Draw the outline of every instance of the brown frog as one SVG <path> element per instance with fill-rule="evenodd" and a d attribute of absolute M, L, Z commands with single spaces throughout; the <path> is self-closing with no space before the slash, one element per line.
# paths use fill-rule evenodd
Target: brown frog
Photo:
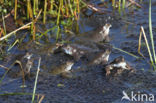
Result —
<path fill-rule="evenodd" d="M 84 36 L 84 38 L 85 38 L 91 41 L 93 41 L 93 42 L 101 42 L 101 41 L 104 41 L 104 42 L 109 42 L 109 36 L 108 35 L 109 35 L 109 31 L 110 31 L 111 24 L 108 24 L 108 23 L 103 26 L 101 31 L 98 30 L 98 31 L 92 32 Z M 100 31 L 98 32 L 98 31 Z"/>
<path fill-rule="evenodd" d="M 127 70 L 131 72 L 134 72 L 134 68 L 129 65 L 125 60 L 123 56 L 120 56 L 116 58 L 110 63 L 105 67 L 106 72 L 106 76 L 113 75 L 115 76 L 120 74 L 125 70 Z"/>
<path fill-rule="evenodd" d="M 75 62 L 70 61 L 66 61 L 68 62 L 62 64 L 62 65 L 56 67 L 49 72 L 52 73 L 54 75 L 63 74 L 65 76 L 70 75 L 70 72 L 72 67 L 74 63 Z"/>
<path fill-rule="evenodd" d="M 95 50 L 91 48 L 81 45 L 75 44 L 65 44 L 67 45 L 64 45 L 63 44 L 62 49 L 64 52 L 65 53 L 71 56 L 73 56 L 76 61 L 78 60 L 83 56 L 90 52 L 95 52 L 100 50 Z"/>
<path fill-rule="evenodd" d="M 112 24 L 106 23 L 102 28 L 98 28 L 97 30 L 90 32 L 86 34 L 86 33 L 82 35 L 77 37 L 73 36 L 70 37 L 65 40 L 73 41 L 78 44 L 92 46 L 90 47 L 95 47 L 93 43 L 96 43 L 104 41 L 105 42 L 109 42 L 109 33 L 111 25 Z"/>
<path fill-rule="evenodd" d="M 34 58 L 32 58 L 32 55 L 34 54 L 30 53 L 27 52 L 25 55 L 19 55 L 15 57 L 15 60 L 11 67 L 11 69 L 9 71 L 9 75 L 12 77 L 24 76 L 29 75 L 30 77 L 30 71 L 33 65 Z"/>
<path fill-rule="evenodd" d="M 102 51 L 100 52 L 96 55 L 94 57 L 88 64 L 91 65 L 95 65 L 102 64 L 104 64 L 102 65 L 107 64 L 109 57 L 109 56 L 111 52 L 109 49 L 104 50 L 106 51 Z"/>
<path fill-rule="evenodd" d="M 42 48 L 40 50 L 40 54 L 45 54 L 45 53 L 49 55 L 54 54 L 61 51 L 60 49 L 63 44 L 59 43 L 53 43 L 55 44 L 46 45 Z"/>
<path fill-rule="evenodd" d="M 108 47 L 106 50 L 102 51 L 101 51 L 96 54 L 95 53 L 93 54 L 94 56 L 90 58 L 88 65 L 96 65 L 100 64 L 104 65 L 107 64 L 109 57 L 109 56 L 111 52 L 111 51 Z M 91 55 L 90 54 L 90 56 L 91 56 Z"/>

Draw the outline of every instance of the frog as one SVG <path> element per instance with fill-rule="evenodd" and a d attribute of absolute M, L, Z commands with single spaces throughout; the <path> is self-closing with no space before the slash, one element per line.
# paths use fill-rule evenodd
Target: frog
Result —
<path fill-rule="evenodd" d="M 72 67 L 74 64 L 74 62 L 72 61 L 66 61 L 66 62 L 61 64 L 61 65 L 54 67 L 50 72 L 51 74 L 57 76 L 55 75 L 60 75 L 64 77 L 66 77 L 70 76 L 71 78 L 71 73 L 70 73 L 72 69 Z"/>
<path fill-rule="evenodd" d="M 62 49 L 64 53 L 69 55 L 72 56 L 73 56 L 74 60 L 77 61 L 83 56 L 87 54 L 87 53 L 99 51 L 97 48 L 96 50 L 82 45 L 74 44 L 75 43 L 71 44 L 67 44 L 62 47 Z"/>
<path fill-rule="evenodd" d="M 131 66 L 129 64 L 125 59 L 123 56 L 120 56 L 116 58 L 111 62 L 107 65 L 106 65 L 105 69 L 106 73 L 106 76 L 110 76 L 111 75 L 116 76 L 122 74 L 123 72 L 123 71 L 127 70 L 125 71 L 135 72 L 135 69 Z"/>
<path fill-rule="evenodd" d="M 100 31 L 98 30 L 100 32 L 95 31 L 96 32 L 92 32 L 84 36 L 86 38 L 89 40 L 97 43 L 98 42 L 103 42 L 101 41 L 108 42 L 109 42 L 109 35 L 110 27 L 112 27 L 112 25 L 108 23 L 106 23 L 102 28 Z"/>
<path fill-rule="evenodd" d="M 97 65 L 101 64 L 102 65 L 106 65 L 108 62 L 111 51 L 108 47 L 107 49 L 99 52 L 91 58 L 90 57 L 90 62 L 89 60 L 88 65 Z M 94 54 L 95 54 L 95 53 L 94 52 Z M 90 54 L 90 56 L 91 56 L 91 55 Z"/>
<path fill-rule="evenodd" d="M 77 43 L 82 44 L 83 43 L 84 44 L 88 44 L 86 45 L 91 44 L 93 44 L 91 42 L 95 43 L 102 42 L 109 42 L 110 41 L 109 37 L 110 27 L 111 27 L 113 26 L 109 23 L 106 23 L 105 25 L 94 30 L 90 32 L 84 33 L 82 34 L 84 35 L 76 36 L 77 37 L 73 36 L 70 38 L 68 38 L 68 40 L 73 41 Z"/>
<path fill-rule="evenodd" d="M 13 77 L 26 76 L 30 76 L 30 72 L 33 65 L 34 59 L 32 56 L 33 56 L 33 54 L 28 52 L 25 54 L 20 54 L 15 56 L 13 61 L 14 61 L 11 66 L 8 72 L 9 76 Z"/>

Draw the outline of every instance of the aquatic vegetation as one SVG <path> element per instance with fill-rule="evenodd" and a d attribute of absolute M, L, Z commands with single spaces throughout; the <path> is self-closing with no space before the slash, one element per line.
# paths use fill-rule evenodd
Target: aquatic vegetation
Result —
<path fill-rule="evenodd" d="M 33 92 L 32 99 L 31 103 L 34 103 L 35 96 L 36 92 L 37 82 L 40 69 L 41 57 L 39 59 L 37 71 L 35 81 Z"/>
<path fill-rule="evenodd" d="M 46 22 L 46 18 L 50 18 L 54 19 L 56 25 L 52 28 L 55 28 L 57 32 L 56 40 L 57 40 L 62 37 L 61 36 L 60 34 L 61 32 L 61 27 L 62 25 L 65 29 L 69 28 L 71 29 L 75 20 L 79 20 L 79 16 L 81 9 L 91 9 L 96 12 L 100 12 L 103 11 L 99 8 L 87 3 L 84 2 L 86 1 L 80 0 L 43 0 L 45 1 L 37 0 L 32 0 L 34 1 L 28 0 L 22 0 L 18 1 L 18 0 L 13 1 L 13 0 L 10 1 L 6 0 L 2 0 L 0 3 L 1 4 L 0 8 L 4 8 L 0 12 L 5 14 L 4 15 L 11 13 L 14 17 L 14 18 L 17 22 L 19 18 L 20 18 L 24 19 L 22 21 L 30 20 L 32 21 L 31 26 L 31 32 L 33 40 L 36 40 L 37 35 L 36 30 L 36 21 L 37 15 L 41 13 L 41 15 L 40 19 L 44 19 L 43 20 L 44 25 Z M 137 7 L 141 7 L 140 5 L 133 0 L 127 0 L 129 1 L 123 0 L 113 0 L 111 1 L 113 8 L 118 8 L 118 11 L 121 12 L 121 5 L 123 10 L 124 9 L 128 6 L 133 5 L 134 5 Z M 3 27 L 5 27 L 0 29 L 4 31 L 3 34 L 6 35 L 5 24 L 3 24 Z M 39 37 L 38 35 L 38 39 L 43 36 L 43 32 Z M 46 31 L 50 31 L 53 29 L 51 28 Z M 77 24 L 76 30 L 78 31 L 78 26 Z M 104 2 L 109 2 L 107 1 L 106 1 Z M 46 33 L 45 31 L 44 35 Z"/>
<path fill-rule="evenodd" d="M 124 9 L 133 5 L 134 5 L 139 8 L 141 8 L 141 6 L 134 0 L 110 0 L 112 1 L 112 5 L 114 9 L 117 8 L 118 8 L 118 11 L 121 12 L 121 10 L 124 10 Z M 121 9 L 121 8 L 122 8 L 122 9 Z"/>
<path fill-rule="evenodd" d="M 81 0 L 59 0 L 61 1 L 55 0 L 43 0 L 45 1 L 37 0 L 33 0 L 33 2 L 30 1 L 32 0 L 25 0 L 17 1 L 19 0 L 12 1 L 14 0 L 9 1 L 5 0 L 7 1 L 1 1 L 0 4 L 1 4 L 0 8 L 4 8 L 3 11 L 0 11 L 2 14 L 4 11 L 5 15 L 9 13 L 10 10 L 9 7 L 13 8 L 11 13 L 16 21 L 20 18 L 24 17 L 25 18 L 21 21 L 26 21 L 26 17 L 27 19 L 32 21 L 31 28 L 31 33 L 34 41 L 36 38 L 36 24 L 35 26 L 37 15 L 42 11 L 43 11 L 41 15 L 42 15 L 44 25 L 46 22 L 46 18 L 48 17 L 53 18 L 57 21 L 55 22 L 57 30 L 57 35 L 56 39 L 60 38 L 60 26 L 62 22 L 62 19 L 68 19 L 72 20 L 74 17 L 74 20 L 78 20 L 79 18 L 80 8 Z M 3 29 L 0 30 L 5 32 L 1 32 L 5 35 L 6 34 L 5 29 L 5 25 L 3 23 Z M 72 24 L 73 23 L 63 22 L 66 25 Z M 5 11 L 8 10 L 7 12 Z M 26 6 L 26 10 L 25 8 Z"/>
<path fill-rule="evenodd" d="M 34 1 L 28 0 L 21 0 L 19 3 L 19 0 L 16 0 L 14 3 L 16 9 L 15 9 L 14 16 L 15 14 L 14 19 L 18 19 L 18 13 L 16 12 L 24 13 L 28 21 L 29 19 L 32 21 L 10 33 L 5 36 L 4 34 L 2 38 L 0 38 L 0 41 L 6 40 L 9 36 L 11 36 L 16 32 L 21 29 L 25 27 L 27 27 L 31 28 L 31 32 L 33 40 L 38 40 L 47 35 L 49 31 L 57 31 L 56 39 L 62 38 L 60 33 L 63 25 L 63 31 L 67 29 L 70 30 L 73 28 L 72 26 L 75 20 L 79 20 L 79 16 L 80 10 L 83 6 L 81 7 L 79 6 L 81 3 L 87 7 L 90 5 L 81 2 L 84 2 L 81 0 L 43 0 L 45 1 L 37 0 L 32 0 Z M 33 93 L 16 93 L 0 94 L 1 95 L 28 95 L 32 96 L 32 103 L 37 102 L 41 103 L 40 102 L 44 97 L 44 95 L 39 95 L 41 96 L 40 100 L 36 101 L 36 97 L 40 94 L 36 94 L 37 88 L 37 83 L 39 70 L 40 64 L 40 60 L 39 60 L 37 73 L 36 76 L 33 87 Z M 47 30 L 39 34 L 36 33 L 36 23 L 38 19 L 44 21 L 42 22 L 46 24 L 47 20 L 46 19 L 47 17 L 52 18 L 54 21 L 54 26 Z M 78 55 L 88 54 L 88 52 L 85 52 L 85 50 L 91 51 L 91 49 L 82 47 L 73 48 L 71 48 L 76 46 L 71 46 L 74 44 L 71 44 L 70 48 L 66 47 L 67 46 L 62 46 L 65 53 L 70 55 L 65 55 L 67 56 L 72 55 L 71 51 L 76 51 L 76 53 L 80 53 Z M 109 50 L 106 50 L 106 52 L 102 52 L 103 54 L 100 53 L 95 59 L 94 63 L 100 64 L 100 60 L 101 61 L 106 58 L 106 62 L 108 62 L 108 60 L 110 52 Z M 121 68 L 121 72 L 126 68 L 127 70 L 127 65 L 129 65 L 125 62 L 122 62 L 118 64 L 111 64 L 110 67 L 113 68 L 119 68 L 119 73 L 120 71 L 120 67 L 123 67 L 123 69 Z M 123 0 L 119 0 L 119 7 L 117 10 L 121 11 L 120 10 L 125 8 L 125 5 L 127 1 Z M 22 5 L 21 2 L 24 2 L 27 8 L 25 9 L 20 10 L 18 5 Z M 21 41 L 17 39 L 9 48 L 8 51 Z M 133 56 L 134 57 L 139 58 L 138 56 L 134 55 L 131 53 L 126 52 L 120 49 L 113 47 L 114 49 L 119 50 Z M 53 77 L 48 80 L 53 80 L 50 82 L 44 84 L 48 85 L 53 82 L 53 86 L 49 85 L 52 87 L 49 89 L 54 88 L 54 84 Z M 93 74 L 89 74 L 91 75 L 88 80 L 91 80 L 91 79 L 94 75 L 94 73 L 96 74 L 95 76 L 100 75 L 97 73 L 93 72 Z M 52 63 L 50 58 L 43 56 L 43 61 L 46 57 L 51 64 Z M 61 87 L 66 87 L 66 84 L 62 86 L 59 85 L 64 83 L 60 83 L 56 86 Z M 113 2 L 117 2 L 117 0 L 112 0 L 113 5 L 117 5 Z M 91 71 L 87 70 L 89 71 L 85 72 L 85 76 L 87 76 L 87 73 Z M 61 41 L 63 45 L 67 41 Z M 87 82 L 85 81 L 80 84 L 80 88 L 82 84 Z M 51 58 L 53 59 L 58 60 L 57 57 L 55 58 Z M 103 74 L 100 69 L 97 70 L 100 70 L 100 74 Z M 107 86 L 107 82 L 105 83 L 101 82 L 102 84 L 106 84 Z M 92 8 L 97 9 L 93 7 L 95 6 L 89 6 Z M 67 69 L 68 69 L 72 68 L 71 67 L 70 65 Z M 41 87 L 44 83 L 40 83 Z M 39 18 L 40 12 L 41 14 L 40 18 Z M 84 50 L 84 52 L 80 50 L 80 49 Z M 103 81 L 103 77 L 102 79 L 98 79 Z M 85 85 L 84 87 L 88 86 L 89 85 Z M 45 78 L 44 76 L 40 78 Z M 81 77 L 79 81 L 81 82 Z M 45 49 L 46 53 L 48 52 Z M 43 63 L 41 66 L 44 64 L 44 60 Z M 95 80 L 93 79 L 92 79 L 93 82 Z M 60 81 L 58 80 L 57 84 Z M 98 85 L 97 86 L 95 85 L 97 89 Z M 121 6 L 121 2 L 123 3 Z M 43 10 L 39 9 L 43 8 Z M 2 80 L 0 80 L 1 84 Z M 103 88 L 99 90 L 101 91 Z M 108 88 L 108 90 L 112 90 L 110 89 Z M 73 79 L 76 80 L 77 78 Z M 73 84 L 72 82 L 69 83 Z M 43 79 L 39 80 L 42 81 L 42 80 Z M 37 91 L 40 92 L 40 91 L 41 90 Z M 37 49 L 39 48 L 34 48 Z"/>
<path fill-rule="evenodd" d="M 149 0 L 149 29 L 151 45 L 152 45 L 151 48 L 148 42 L 148 39 L 147 38 L 143 27 L 141 27 L 139 40 L 139 44 L 138 51 L 140 54 L 140 55 L 144 57 L 142 53 L 140 52 L 141 44 L 141 40 L 142 34 L 143 34 L 146 45 L 146 46 L 148 50 L 149 55 L 151 64 L 153 67 L 155 71 L 156 69 L 156 55 L 154 43 L 152 29 L 152 25 L 151 10 L 151 0 Z M 152 48 L 152 53 L 151 51 Z"/>
<path fill-rule="evenodd" d="M 151 61 L 153 65 L 155 63 L 156 65 L 156 54 L 154 46 L 154 43 L 152 29 L 152 24 L 151 11 L 151 0 L 148 1 L 150 1 L 149 4 L 149 28 L 151 41 L 153 54 L 154 61 L 155 62 Z"/>

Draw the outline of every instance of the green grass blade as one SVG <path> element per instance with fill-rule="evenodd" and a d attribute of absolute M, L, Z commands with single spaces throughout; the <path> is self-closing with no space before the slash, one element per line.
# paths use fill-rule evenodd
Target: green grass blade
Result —
<path fill-rule="evenodd" d="M 133 54 L 123 50 L 119 48 L 117 48 L 113 46 L 113 49 L 115 49 L 125 53 L 134 57 L 138 59 L 141 58 Z"/>
<path fill-rule="evenodd" d="M 155 50 L 153 37 L 152 28 L 152 24 L 151 11 L 151 0 L 149 0 L 149 29 L 151 41 L 153 53 L 155 63 L 156 65 L 156 59 Z"/>
<path fill-rule="evenodd" d="M 44 5 L 44 9 L 43 18 L 43 22 L 45 25 L 46 19 L 47 7 L 47 0 L 45 0 Z"/>
<path fill-rule="evenodd" d="M 123 0 L 122 3 L 122 9 L 126 8 L 125 7 L 125 0 Z"/>
<path fill-rule="evenodd" d="M 0 85 L 2 82 L 9 70 L 7 70 L 4 74 L 0 80 Z"/>
<path fill-rule="evenodd" d="M 34 88 L 33 91 L 32 99 L 31 103 L 33 103 L 34 102 L 36 89 L 37 84 L 38 76 L 40 70 L 40 66 L 41 58 L 39 58 L 38 66 L 36 75 Z"/>
<path fill-rule="evenodd" d="M 3 25 L 5 35 L 4 33 L 5 36 L 6 34 L 6 29 L 4 17 L 2 12 Z"/>
<path fill-rule="evenodd" d="M 146 45 L 146 47 L 147 47 L 150 58 L 151 63 L 153 64 L 153 59 L 150 48 L 148 42 L 145 32 L 143 27 L 141 25 L 141 30 L 143 34 Z"/>
<path fill-rule="evenodd" d="M 10 51 L 18 42 L 19 44 L 19 39 L 18 39 L 10 46 L 9 47 L 7 51 Z"/>
<path fill-rule="evenodd" d="M 32 93 L 28 93 L 16 92 L 11 92 L 13 93 L 8 93 L 0 94 L 0 96 L 8 96 L 21 95 L 32 95 Z"/>
<path fill-rule="evenodd" d="M 33 14 L 36 15 L 36 0 L 33 0 Z"/>

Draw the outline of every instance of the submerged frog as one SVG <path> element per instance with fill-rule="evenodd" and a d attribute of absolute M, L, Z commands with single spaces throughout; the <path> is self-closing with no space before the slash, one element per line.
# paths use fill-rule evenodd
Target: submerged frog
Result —
<path fill-rule="evenodd" d="M 112 62 L 107 65 L 105 69 L 106 71 L 106 76 L 113 75 L 115 76 L 121 74 L 124 70 L 128 70 L 129 71 L 134 72 L 134 68 L 131 67 L 125 60 L 123 56 L 118 56 L 120 57 L 115 58 Z"/>
<path fill-rule="evenodd" d="M 111 51 L 108 47 L 105 51 L 101 51 L 99 52 L 95 55 L 94 56 L 93 58 L 89 58 L 91 59 L 88 64 L 89 65 L 95 65 L 102 64 L 103 65 L 107 64 L 109 57 L 109 56 L 111 52 Z"/>
<path fill-rule="evenodd" d="M 75 44 L 66 44 L 68 45 L 64 45 L 62 48 L 63 51 L 67 54 L 71 56 L 73 56 L 73 57 L 76 61 L 80 59 L 81 57 L 90 52 L 95 52 L 100 50 L 95 50 L 91 48 L 81 45 Z"/>
<path fill-rule="evenodd" d="M 86 47 L 91 47 L 96 48 L 94 44 L 94 43 L 103 42 L 109 42 L 109 33 L 111 25 L 112 24 L 106 23 L 102 28 L 98 28 L 97 30 L 90 32 L 86 34 L 86 33 L 80 36 L 72 36 L 72 37 L 67 39 L 67 40 L 72 41 L 73 41 L 78 44 L 88 46 Z"/>
<path fill-rule="evenodd" d="M 33 65 L 34 58 L 32 58 L 32 55 L 34 54 L 30 53 L 26 53 L 26 56 L 25 54 L 24 59 L 26 59 L 26 60 L 25 64 L 24 61 L 20 61 L 23 62 L 24 72 L 27 74 L 29 74 L 31 69 Z"/>
<path fill-rule="evenodd" d="M 63 74 L 61 73 L 66 74 L 66 73 L 69 74 L 74 63 L 75 62 L 70 61 L 66 61 L 68 62 L 61 64 L 63 65 L 58 66 L 53 69 L 52 69 L 50 73 L 52 73 L 54 75 Z"/>
<path fill-rule="evenodd" d="M 109 42 L 109 35 L 108 37 L 110 29 L 111 25 L 112 24 L 107 24 L 109 23 L 106 24 L 103 26 L 101 31 L 99 32 L 98 33 L 99 30 L 88 34 L 84 36 L 85 38 L 91 41 L 95 42 L 99 42 L 104 41 L 105 42 Z"/>
<path fill-rule="evenodd" d="M 39 54 L 46 54 L 50 56 L 52 54 L 54 54 L 61 51 L 59 51 L 60 49 L 59 48 L 63 45 L 60 43 L 54 43 L 52 44 L 46 44 L 45 46 L 41 47 L 40 51 L 39 49 Z"/>
<path fill-rule="evenodd" d="M 15 60 L 11 67 L 11 68 L 8 73 L 11 77 L 25 76 L 28 75 L 30 76 L 30 71 L 33 65 L 34 58 L 32 58 L 32 56 L 33 54 L 28 52 L 24 55 L 25 54 L 19 55 L 18 54 L 15 58 Z"/>

